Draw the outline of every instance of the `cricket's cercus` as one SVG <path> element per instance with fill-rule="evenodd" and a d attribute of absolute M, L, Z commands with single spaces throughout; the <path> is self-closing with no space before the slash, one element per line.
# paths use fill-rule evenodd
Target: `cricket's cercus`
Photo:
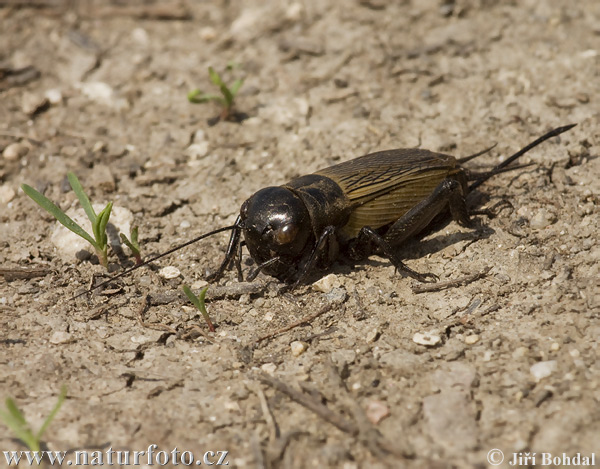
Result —
<path fill-rule="evenodd" d="M 244 202 L 234 224 L 204 234 L 147 261 L 151 262 L 187 245 L 220 232 L 231 230 L 231 235 L 225 257 L 220 267 L 210 280 L 217 280 L 234 262 L 238 270 L 238 277 L 242 278 L 241 263 L 242 245 L 246 246 L 257 267 L 247 278 L 252 281 L 260 271 L 272 276 L 294 287 L 302 283 L 315 268 L 325 269 L 342 253 L 353 259 L 361 259 L 375 252 L 386 257 L 402 273 L 423 282 L 435 279 L 433 274 L 416 272 L 404 264 L 397 254 L 398 249 L 405 241 L 425 230 L 435 217 L 447 211 L 459 224 L 469 226 L 470 218 L 466 198 L 469 193 L 496 174 L 524 166 L 509 166 L 525 153 L 546 140 L 573 128 L 574 124 L 557 128 L 545 134 L 487 172 L 475 172 L 464 167 L 463 163 L 489 150 L 467 157 L 458 159 L 452 156 L 421 149 L 399 149 L 376 152 L 296 178 L 283 185 L 261 189 Z M 141 264 L 120 274 L 115 278 L 125 275 L 145 264 Z"/>

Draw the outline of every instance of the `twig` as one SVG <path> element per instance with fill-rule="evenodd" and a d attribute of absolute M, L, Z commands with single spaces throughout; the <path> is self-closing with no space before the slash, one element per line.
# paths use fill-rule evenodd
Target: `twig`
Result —
<path fill-rule="evenodd" d="M 29 279 L 37 277 L 42 277 L 46 275 L 52 271 L 49 269 L 36 267 L 32 268 L 28 268 L 12 267 L 4 268 L 0 267 L 0 276 L 4 276 L 5 280 L 10 281 L 17 279 Z"/>
<path fill-rule="evenodd" d="M 225 298 L 234 298 L 239 297 L 245 294 L 258 294 L 264 292 L 268 286 L 268 284 L 257 282 L 240 282 L 225 286 L 211 285 L 206 295 L 206 300 L 215 300 Z M 178 300 L 183 300 L 187 301 L 187 298 L 183 292 L 176 291 L 178 292 L 172 292 L 155 294 L 151 294 L 150 301 L 152 305 L 157 305 L 168 304 Z"/>
<path fill-rule="evenodd" d="M 255 341 L 255 343 L 259 343 L 295 328 L 305 323 L 309 323 L 318 317 L 324 314 L 332 309 L 334 303 L 328 303 L 315 313 L 307 316 L 298 321 L 279 329 L 275 331 L 262 336 Z"/>
<path fill-rule="evenodd" d="M 430 284 L 419 285 L 412 287 L 412 291 L 417 294 L 421 293 L 430 292 L 440 291 L 446 289 L 468 284 L 485 277 L 492 267 L 486 267 L 485 269 L 475 274 L 469 275 L 458 279 L 441 282 Z"/>
<path fill-rule="evenodd" d="M 353 422 L 348 420 L 334 412 L 320 402 L 304 394 L 297 391 L 286 384 L 275 378 L 263 373 L 259 373 L 254 376 L 262 382 L 272 387 L 286 395 L 291 399 L 314 413 L 318 416 L 330 423 L 340 430 L 353 436 L 357 435 L 359 431 L 358 426 Z"/>
<path fill-rule="evenodd" d="M 195 324 L 188 326 L 186 330 L 181 336 L 182 339 L 186 339 L 191 338 L 192 334 L 192 332 L 196 332 L 205 338 L 208 342 L 212 343 L 216 343 L 215 342 L 199 325 Z"/>
<path fill-rule="evenodd" d="M 280 435 L 280 431 L 278 426 L 269 407 L 268 402 L 264 393 L 261 387 L 256 383 L 254 383 L 253 390 L 259 399 L 260 404 L 262 413 L 266 423 L 269 429 L 269 441 L 271 445 L 276 442 Z"/>

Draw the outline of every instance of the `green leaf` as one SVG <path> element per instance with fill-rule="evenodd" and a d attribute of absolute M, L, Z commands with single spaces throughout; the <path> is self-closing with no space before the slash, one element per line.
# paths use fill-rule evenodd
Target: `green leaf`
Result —
<path fill-rule="evenodd" d="M 9 411 L 8 414 L 0 410 L 0 418 L 4 423 L 13 433 L 16 438 L 24 442 L 29 449 L 33 451 L 39 450 L 39 443 L 29 428 L 25 418 L 12 399 L 8 398 L 6 400 L 6 406 Z"/>
<path fill-rule="evenodd" d="M 230 88 L 230 91 L 234 98 L 236 96 L 238 92 L 244 81 L 244 79 L 237 79 L 232 85 Z"/>
<path fill-rule="evenodd" d="M 208 325 L 210 330 L 213 332 L 215 331 L 214 327 L 207 312 L 205 305 L 205 296 L 209 286 L 204 287 L 199 293 L 198 297 L 194 294 L 188 286 L 184 285 L 183 289 L 185 293 L 188 298 L 201 313 Z"/>
<path fill-rule="evenodd" d="M 7 398 L 5 402 L 6 406 L 12 417 L 22 425 L 26 425 L 26 421 L 22 413 L 12 398 Z"/>
<path fill-rule="evenodd" d="M 217 101 L 221 103 L 221 104 L 225 104 L 223 97 L 215 94 L 201 93 L 199 89 L 188 93 L 188 101 L 192 103 L 202 103 L 210 101 Z"/>
<path fill-rule="evenodd" d="M 71 231 L 89 242 L 94 248 L 99 249 L 99 248 L 94 239 L 79 225 L 68 216 L 57 206 L 49 199 L 31 187 L 26 184 L 22 184 L 21 187 L 24 192 L 35 202 L 41 207 L 53 216 L 64 226 Z"/>
<path fill-rule="evenodd" d="M 234 98 L 228 87 L 224 84 L 223 83 L 220 87 L 221 92 L 223 95 L 225 99 L 226 105 L 228 108 L 231 108 L 233 104 Z"/>
<path fill-rule="evenodd" d="M 94 224 L 96 220 L 97 216 L 86 193 L 84 192 L 83 188 L 75 174 L 71 172 L 68 172 L 67 175 L 69 182 L 79 201 L 91 222 Z"/>
<path fill-rule="evenodd" d="M 98 240 L 100 245 L 104 250 L 107 244 L 107 240 L 106 227 L 108 223 L 113 205 L 113 202 L 109 202 L 107 205 L 98 216 L 98 232 L 100 239 Z"/>
<path fill-rule="evenodd" d="M 139 253 L 138 233 L 138 228 L 139 227 L 135 226 L 130 230 L 131 243 L 136 249 Z"/>
<path fill-rule="evenodd" d="M 209 76 L 210 80 L 217 86 L 219 87 L 223 85 L 223 84 L 222 80 L 220 76 L 213 68 L 214 67 L 210 67 L 208 68 Z"/>
<path fill-rule="evenodd" d="M 38 441 L 40 440 L 50 424 L 57 414 L 61 407 L 66 397 L 67 393 L 67 389 L 65 385 L 62 385 L 60 393 L 58 399 L 57 403 L 54 407 L 51 412 L 45 420 L 42 426 L 37 433 L 36 437 Z"/>

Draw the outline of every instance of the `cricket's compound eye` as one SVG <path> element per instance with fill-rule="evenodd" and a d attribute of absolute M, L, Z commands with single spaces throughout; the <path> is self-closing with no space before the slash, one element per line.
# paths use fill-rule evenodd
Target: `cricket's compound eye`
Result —
<path fill-rule="evenodd" d="M 295 240 L 297 233 L 298 235 L 299 227 L 291 223 L 289 223 L 282 226 L 276 230 L 273 234 L 273 239 L 277 244 L 281 245 L 285 245 L 290 243 Z"/>

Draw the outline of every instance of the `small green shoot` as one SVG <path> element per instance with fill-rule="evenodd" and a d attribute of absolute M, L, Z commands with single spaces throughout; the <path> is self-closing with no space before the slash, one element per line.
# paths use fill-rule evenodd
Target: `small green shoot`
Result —
<path fill-rule="evenodd" d="M 67 388 L 63 384 L 57 402 L 52 410 L 40 428 L 37 432 L 33 432 L 30 426 L 27 422 L 23 414 L 17 406 L 13 399 L 7 398 L 5 402 L 7 411 L 0 410 L 0 420 L 13 432 L 14 436 L 20 440 L 28 447 L 30 451 L 35 451 L 39 452 L 41 448 L 41 440 L 43 435 L 52 421 L 55 417 L 60 409 L 67 395 Z"/>
<path fill-rule="evenodd" d="M 196 308 L 200 311 L 204 318 L 211 332 L 215 332 L 215 329 L 205 307 L 205 296 L 207 291 L 209 287 L 207 286 L 202 289 L 197 297 L 191 290 L 188 286 L 184 285 L 183 289 L 186 295 Z"/>
<path fill-rule="evenodd" d="M 208 70 L 210 81 L 220 89 L 221 95 L 217 94 L 205 93 L 198 89 L 196 89 L 188 93 L 187 97 L 189 102 L 194 103 L 203 103 L 212 101 L 216 101 L 223 107 L 219 118 L 222 120 L 230 119 L 234 114 L 234 101 L 236 96 L 244 81 L 242 78 L 236 79 L 231 86 L 227 86 L 223 81 L 220 75 L 210 66 Z M 235 67 L 231 64 L 228 64 L 228 69 L 231 70 Z"/>
<path fill-rule="evenodd" d="M 142 262 L 138 240 L 138 227 L 134 226 L 130 232 L 130 239 L 125 234 L 121 233 L 120 236 L 121 240 L 131 251 L 136 261 L 136 265 L 140 265 Z"/>
<path fill-rule="evenodd" d="M 106 232 L 106 227 L 108 223 L 112 209 L 113 203 L 109 202 L 105 208 L 97 215 L 92 206 L 88 197 L 74 173 L 70 172 L 67 175 L 70 184 L 84 210 L 92 224 L 93 237 L 89 234 L 78 224 L 67 215 L 56 205 L 52 201 L 30 186 L 26 184 L 21 185 L 22 190 L 35 202 L 53 216 L 63 225 L 68 229 L 90 243 L 94 248 L 101 264 L 108 269 L 108 260 L 107 256 L 108 246 L 108 240 Z"/>

